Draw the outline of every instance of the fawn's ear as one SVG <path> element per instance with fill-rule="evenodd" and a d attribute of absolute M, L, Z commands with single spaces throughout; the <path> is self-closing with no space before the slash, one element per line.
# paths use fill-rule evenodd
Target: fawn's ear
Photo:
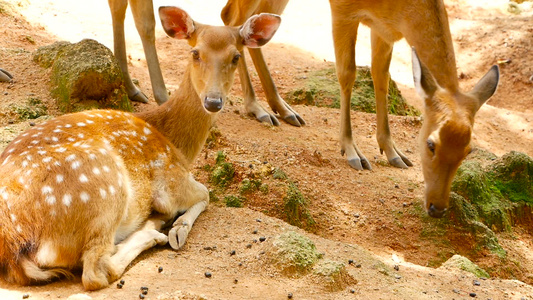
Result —
<path fill-rule="evenodd" d="M 412 61 L 413 77 L 416 90 L 419 95 L 422 99 L 426 101 L 431 100 L 434 94 L 438 88 L 438 86 L 433 76 L 424 64 L 420 60 L 413 46 L 412 51 Z"/>
<path fill-rule="evenodd" d="M 261 14 L 252 16 L 244 23 L 240 29 L 240 34 L 243 39 L 243 44 L 248 47 L 253 48 L 257 48 L 262 46 L 266 44 L 273 36 L 279 27 L 281 19 L 278 15 L 266 13 L 261 13 Z"/>
<path fill-rule="evenodd" d="M 478 100 L 478 109 L 494 94 L 497 88 L 499 80 L 500 74 L 498 65 L 494 65 L 479 81 L 469 93 L 473 97 Z"/>
<path fill-rule="evenodd" d="M 177 7 L 169 6 L 163 6 L 159 8 L 159 14 L 161 21 L 163 27 L 166 33 L 171 37 L 179 39 L 186 39 L 190 38 L 192 34 L 195 30 L 194 22 L 190 16 L 183 10 Z"/>

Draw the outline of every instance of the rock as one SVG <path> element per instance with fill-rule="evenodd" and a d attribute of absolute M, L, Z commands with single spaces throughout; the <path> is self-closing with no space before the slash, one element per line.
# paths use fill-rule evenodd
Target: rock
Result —
<path fill-rule="evenodd" d="M 274 265 L 279 269 L 287 276 L 298 275 L 304 274 L 310 271 L 313 266 L 322 256 L 316 248 L 315 244 L 308 238 L 293 231 L 288 231 L 273 238 L 272 246 L 266 252 L 268 262 Z"/>
<path fill-rule="evenodd" d="M 339 262 L 326 259 L 324 259 L 317 262 L 313 268 L 313 274 L 320 284 L 325 285 L 328 290 L 333 291 L 338 291 L 342 290 L 351 285 L 357 284 L 357 280 L 352 277 L 346 270 L 344 263 Z"/>
<path fill-rule="evenodd" d="M 125 90 L 121 71 L 115 58 L 110 50 L 95 40 L 85 39 L 78 43 L 72 44 L 68 42 L 57 42 L 48 46 L 41 47 L 34 52 L 32 60 L 45 68 L 51 68 L 52 95 L 56 98 L 59 108 L 64 112 L 70 112 L 93 108 L 110 108 L 131 111 L 132 107 Z"/>
<path fill-rule="evenodd" d="M 458 269 L 463 270 L 469 272 L 473 274 L 479 278 L 483 277 L 487 278 L 490 277 L 488 273 L 469 260 L 468 258 L 458 255 L 454 255 L 438 268 L 440 269 L 448 269 L 446 270 L 454 269 Z"/>

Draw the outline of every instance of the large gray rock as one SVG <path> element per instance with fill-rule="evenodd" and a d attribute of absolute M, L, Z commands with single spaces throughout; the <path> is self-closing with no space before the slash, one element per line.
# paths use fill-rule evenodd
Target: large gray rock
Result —
<path fill-rule="evenodd" d="M 59 108 L 64 112 L 71 112 L 94 108 L 110 108 L 131 111 L 132 107 L 124 87 L 122 74 L 115 57 L 108 48 L 94 40 L 85 39 L 75 44 L 67 42 L 57 42 L 51 45 L 41 47 L 33 54 L 33 60 L 45 68 L 51 68 L 51 93 L 57 100 Z"/>

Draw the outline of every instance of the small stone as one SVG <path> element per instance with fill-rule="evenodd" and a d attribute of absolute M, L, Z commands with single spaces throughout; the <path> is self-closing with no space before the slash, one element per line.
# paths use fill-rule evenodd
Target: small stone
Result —
<path fill-rule="evenodd" d="M 29 125 L 31 126 L 35 126 L 36 125 L 35 122 L 30 122 Z"/>
<path fill-rule="evenodd" d="M 14 120 L 8 120 L 8 124 L 14 124 Z"/>
<path fill-rule="evenodd" d="M 163 272 L 163 268 L 161 265 L 158 269 L 158 273 L 162 273 Z"/>
<path fill-rule="evenodd" d="M 22 299 L 28 299 L 29 298 L 29 294 L 23 294 L 22 297 Z"/>
<path fill-rule="evenodd" d="M 355 293 L 355 289 L 350 289 L 350 293 L 354 294 Z"/>
<path fill-rule="evenodd" d="M 256 219 L 256 222 L 262 222 L 262 220 L 260 219 Z"/>
<path fill-rule="evenodd" d="M 292 293 L 288 293 L 288 296 L 287 294 L 288 299 L 292 299 L 293 298 L 293 294 Z"/>
<path fill-rule="evenodd" d="M 147 295 L 148 291 L 149 290 L 143 290 L 142 289 L 141 294 L 146 295 Z"/>
<path fill-rule="evenodd" d="M 348 262 L 350 264 L 354 264 L 354 260 L 353 259 L 349 259 Z"/>
<path fill-rule="evenodd" d="M 143 294 L 139 294 L 139 298 L 141 299 L 145 299 L 145 295 Z"/>
<path fill-rule="evenodd" d="M 119 283 L 117 283 L 117 288 L 120 289 L 123 287 L 123 284 Z"/>
<path fill-rule="evenodd" d="M 121 281 L 120 279 L 120 284 L 124 285 L 125 281 L 122 279 Z"/>
<path fill-rule="evenodd" d="M 238 279 L 234 279 L 233 283 L 234 281 L 234 284 L 237 284 L 238 283 Z"/>
<path fill-rule="evenodd" d="M 204 274 L 206 278 L 211 278 L 212 276 L 213 275 L 209 272 L 205 272 Z"/>
<path fill-rule="evenodd" d="M 399 265 L 394 265 L 394 270 L 399 271 Z"/>
<path fill-rule="evenodd" d="M 255 230 L 251 233 L 256 234 L 258 233 L 258 230 Z"/>
<path fill-rule="evenodd" d="M 233 250 L 230 252 L 230 256 L 232 256 L 236 254 L 236 252 L 237 251 Z"/>
<path fill-rule="evenodd" d="M 357 264 L 356 267 L 357 268 L 361 268 L 361 264 Z"/>
<path fill-rule="evenodd" d="M 395 275 L 395 278 L 398 280 L 402 278 L 400 275 Z"/>
<path fill-rule="evenodd" d="M 264 242 L 266 239 L 266 237 L 260 237 L 259 240 L 260 242 Z"/>
<path fill-rule="evenodd" d="M 247 244 L 246 247 L 247 248 L 249 249 L 252 248 L 252 244 Z"/>
<path fill-rule="evenodd" d="M 148 291 L 149 289 L 150 288 L 144 286 L 140 288 L 142 292 L 143 291 Z"/>
<path fill-rule="evenodd" d="M 453 292 L 457 294 L 460 294 L 460 290 L 458 289 L 453 289 Z"/>
<path fill-rule="evenodd" d="M 471 292 L 470 294 L 469 292 L 469 296 L 472 297 L 476 297 L 477 296 L 476 293 Z"/>
<path fill-rule="evenodd" d="M 479 281 L 475 280 L 473 280 L 473 285 L 478 286 L 482 285 L 481 284 Z"/>

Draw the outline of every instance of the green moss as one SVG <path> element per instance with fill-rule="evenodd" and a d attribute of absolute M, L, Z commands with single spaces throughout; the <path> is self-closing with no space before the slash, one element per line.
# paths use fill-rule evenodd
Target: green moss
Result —
<path fill-rule="evenodd" d="M 288 190 L 286 195 L 283 200 L 284 200 L 284 210 L 289 224 L 304 228 L 312 228 L 316 223 L 310 213 L 308 207 L 308 201 L 303 195 L 298 188 L 294 183 L 290 182 L 288 186 Z"/>
<path fill-rule="evenodd" d="M 210 182 L 220 187 L 225 187 L 231 183 L 235 174 L 235 170 L 233 164 L 226 161 L 226 155 L 221 151 L 217 152 L 216 162 L 215 166 L 214 166 L 210 175 Z"/>
<path fill-rule="evenodd" d="M 262 184 L 261 180 L 251 179 L 244 179 L 242 181 L 239 189 L 241 194 L 245 194 L 254 192 L 258 190 L 259 190 L 262 185 Z"/>
<path fill-rule="evenodd" d="M 340 88 L 336 76 L 335 68 L 332 64 L 328 67 L 309 74 L 305 80 L 302 87 L 290 92 L 285 95 L 285 99 L 292 103 L 303 104 L 336 108 L 340 108 Z M 368 67 L 357 67 L 357 78 L 352 92 L 351 105 L 351 109 L 364 112 L 375 113 L 376 111 L 375 97 L 372 78 Z M 420 112 L 415 108 L 409 105 L 401 94 L 394 81 L 390 79 L 388 94 L 388 109 L 390 114 L 401 115 L 420 115 Z"/>
<path fill-rule="evenodd" d="M 288 177 L 285 172 L 281 169 L 280 168 L 276 168 L 273 173 L 273 177 L 274 179 L 283 180 L 287 180 L 288 178 Z"/>
<path fill-rule="evenodd" d="M 243 207 L 244 198 L 232 195 L 229 195 L 224 197 L 224 202 L 227 208 L 228 207 L 233 207 L 238 208 Z"/>
<path fill-rule="evenodd" d="M 288 275 L 294 275 L 307 273 L 322 256 L 322 254 L 318 252 L 314 243 L 307 237 L 299 234 L 293 231 L 287 231 L 280 235 L 275 237 L 272 244 L 272 248 L 268 252 L 269 260 L 275 265 Z"/>
<path fill-rule="evenodd" d="M 35 119 L 45 115 L 47 115 L 47 108 L 39 98 L 29 97 L 24 105 L 17 105 L 15 104 L 10 106 L 13 111 L 18 115 L 20 120 Z"/>
<path fill-rule="evenodd" d="M 452 268 L 456 268 L 469 272 L 473 274 L 479 278 L 490 278 L 490 275 L 484 270 L 472 262 L 467 258 L 459 255 L 454 255 L 447 261 L 443 264 L 443 267 Z"/>

